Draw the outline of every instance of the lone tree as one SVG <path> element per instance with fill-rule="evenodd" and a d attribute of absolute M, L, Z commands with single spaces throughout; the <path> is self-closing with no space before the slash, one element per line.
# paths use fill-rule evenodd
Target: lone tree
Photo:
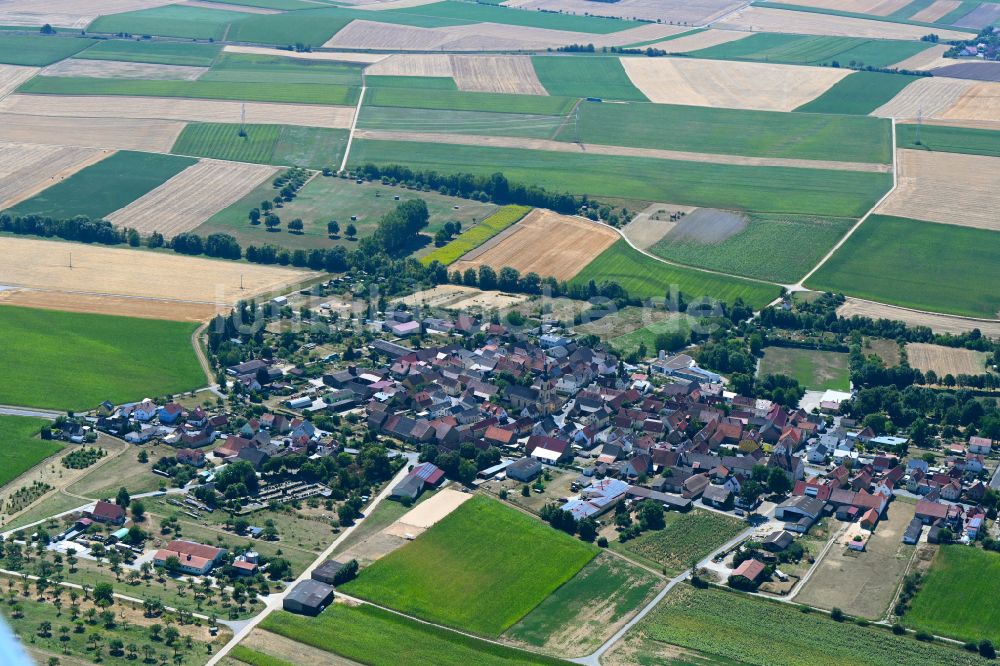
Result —
<path fill-rule="evenodd" d="M 345 230 L 345 235 L 350 239 L 356 238 L 357 230 L 354 224 L 348 224 Z"/>
<path fill-rule="evenodd" d="M 120 487 L 117 493 L 115 503 L 122 507 L 128 507 L 131 501 L 129 493 L 125 487 Z"/>
<path fill-rule="evenodd" d="M 327 223 L 327 230 L 329 236 L 336 236 L 340 233 L 340 228 L 339 223 L 335 220 L 334 220 Z"/>
<path fill-rule="evenodd" d="M 300 218 L 295 218 L 288 223 L 288 228 L 290 232 L 298 234 L 302 233 L 304 226 L 303 222 Z"/>

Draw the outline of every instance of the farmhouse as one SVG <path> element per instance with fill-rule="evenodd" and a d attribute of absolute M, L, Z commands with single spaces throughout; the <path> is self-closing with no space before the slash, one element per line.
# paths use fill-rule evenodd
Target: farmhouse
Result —
<path fill-rule="evenodd" d="M 788 498 L 775 509 L 775 519 L 786 521 L 785 529 L 791 531 L 805 533 L 822 514 L 824 509 L 824 502 L 815 498 L 802 496 Z"/>
<path fill-rule="evenodd" d="M 96 504 L 94 509 L 89 512 L 89 517 L 98 522 L 115 524 L 120 525 L 124 523 L 126 515 L 124 508 L 116 504 L 102 500 L 99 500 Z"/>
<path fill-rule="evenodd" d="M 310 579 L 299 582 L 283 600 L 283 609 L 290 612 L 314 616 L 319 614 L 332 602 L 334 595 L 334 587 L 317 580 Z"/>
<path fill-rule="evenodd" d="M 731 573 L 732 577 L 743 577 L 752 583 L 756 583 L 766 569 L 766 565 L 756 559 L 752 558 L 744 561 Z"/>

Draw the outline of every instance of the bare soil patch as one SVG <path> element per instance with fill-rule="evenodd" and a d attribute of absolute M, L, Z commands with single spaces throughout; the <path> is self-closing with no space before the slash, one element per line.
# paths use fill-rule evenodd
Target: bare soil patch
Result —
<path fill-rule="evenodd" d="M 941 113 L 938 116 L 945 119 L 953 119 L 995 121 L 1000 120 L 1000 83 L 988 82 L 974 84 L 965 90 L 954 104 Z"/>
<path fill-rule="evenodd" d="M 352 666 L 357 663 L 341 657 L 333 653 L 307 645 L 257 627 L 240 643 L 244 646 L 300 666 Z"/>
<path fill-rule="evenodd" d="M 745 229 L 748 223 L 748 218 L 744 215 L 736 212 L 707 208 L 700 208 L 685 216 L 666 234 L 664 238 L 676 241 L 692 241 L 704 244 L 712 244 L 721 242 Z"/>
<path fill-rule="evenodd" d="M 534 272 L 544 277 L 551 276 L 561 280 L 569 280 L 602 252 L 618 240 L 619 236 L 614 230 L 604 225 L 580 218 L 561 215 L 547 210 L 535 209 L 523 219 L 492 240 L 503 237 L 500 241 L 483 252 L 478 252 L 473 259 L 463 258 L 451 268 L 462 271 L 484 265 L 488 265 L 498 270 L 507 266 L 517 269 L 523 274 Z"/>
<path fill-rule="evenodd" d="M 948 224 L 1000 231 L 1000 218 L 995 214 L 1000 206 L 1000 190 L 996 187 L 1000 158 L 995 157 L 915 150 L 898 150 L 899 179 L 897 188 L 875 212 L 883 214 Z"/>
<path fill-rule="evenodd" d="M 250 124 L 284 124 L 331 128 L 349 128 L 355 107 L 246 102 L 219 100 L 172 99 L 168 98 L 113 96 L 11 95 L 0 103 L 0 111 L 29 115 L 86 118 L 148 119 L 240 123 L 242 107 L 246 109 L 246 122 Z"/>
<path fill-rule="evenodd" d="M 653 102 L 686 105 L 781 111 L 790 111 L 817 97 L 850 73 L 844 69 L 676 58 L 622 58 L 621 62 L 633 83 Z"/>
<path fill-rule="evenodd" d="M 0 64 L 0 99 L 2 99 L 14 91 L 23 83 L 34 76 L 40 69 L 32 67 L 9 65 Z"/>
<path fill-rule="evenodd" d="M 439 522 L 473 496 L 470 494 L 446 488 L 437 493 L 432 497 L 416 506 L 391 525 L 384 530 L 388 534 L 405 538 L 409 535 L 415 537 Z"/>
<path fill-rule="evenodd" d="M 654 245 L 666 235 L 677 223 L 681 218 L 678 213 L 688 215 L 697 210 L 695 207 L 661 203 L 653 203 L 636 215 L 630 223 L 623 228 L 623 233 L 633 244 L 642 249 L 646 249 Z M 678 217 L 672 220 L 671 215 Z"/>
<path fill-rule="evenodd" d="M 966 80 L 935 77 L 922 78 L 908 85 L 892 99 L 873 111 L 870 115 L 884 117 L 893 117 L 899 119 L 914 119 L 921 115 L 925 117 L 938 116 L 960 99 L 973 83 Z"/>
<path fill-rule="evenodd" d="M 883 318 L 900 321 L 912 326 L 926 326 L 936 333 L 948 333 L 957 334 L 969 332 L 978 329 L 986 336 L 993 338 L 1000 338 L 1000 320 L 992 322 L 954 316 L 930 313 L 924 313 L 895 306 L 849 297 L 845 303 L 837 309 L 837 314 L 844 317 L 856 315 L 876 319 Z"/>
<path fill-rule="evenodd" d="M 197 227 L 221 210 L 231 205 L 248 194 L 259 184 L 277 172 L 277 168 L 271 166 L 203 159 L 125 207 L 108 215 L 106 219 L 118 226 L 133 228 L 143 233 L 156 231 L 168 238 Z"/>
<path fill-rule="evenodd" d="M 538 79 L 529 56 L 460 56 L 451 56 L 451 67 L 458 89 L 468 91 L 539 95 L 549 95 Z"/>
<path fill-rule="evenodd" d="M 914 14 L 910 17 L 911 20 L 925 22 L 934 22 L 942 17 L 958 8 L 961 4 L 961 0 L 936 0 L 927 7 Z"/>
<path fill-rule="evenodd" d="M 650 46 L 674 53 L 684 53 L 712 47 L 746 38 L 750 36 L 749 32 L 725 30 L 709 29 L 694 34 L 656 43 Z"/>
<path fill-rule="evenodd" d="M 914 55 L 891 66 L 892 68 L 920 71 L 928 71 L 946 65 L 953 63 L 955 59 L 947 59 L 942 56 L 951 46 L 944 44 L 936 44 Z"/>
<path fill-rule="evenodd" d="M 739 30 L 748 30 L 758 32 L 768 32 L 891 39 L 916 40 L 927 34 L 927 28 L 921 26 L 833 15 L 750 6 L 728 16 L 712 27 Z M 935 28 L 934 32 L 943 40 L 964 39 L 969 38 L 969 33 L 944 29 L 940 30 Z"/>
<path fill-rule="evenodd" d="M 971 350 L 947 347 L 923 343 L 909 343 L 906 347 L 908 359 L 911 366 L 924 372 L 932 370 L 940 377 L 950 374 L 956 377 L 960 374 L 977 375 L 987 372 L 985 364 L 988 357 L 988 353 Z"/>
<path fill-rule="evenodd" d="M 699 25 L 707 23 L 742 5 L 738 0 L 624 0 L 599 6 L 590 0 L 510 0 L 503 5 L 528 9 L 577 14 L 588 14 L 669 23 L 688 25 Z"/>
<path fill-rule="evenodd" d="M 365 73 L 369 75 L 430 77 L 453 77 L 451 57 L 445 54 L 396 54 L 391 55 L 376 63 L 366 68 Z"/>
<path fill-rule="evenodd" d="M 885 362 L 888 367 L 894 367 L 900 363 L 901 357 L 898 343 L 894 340 L 869 338 L 865 340 L 863 351 L 865 355 L 875 354 Z"/>
<path fill-rule="evenodd" d="M 0 210 L 9 208 L 75 173 L 86 166 L 93 164 L 111 155 L 113 151 L 90 148 L 66 147 L 17 143 L 0 143 Z"/>
<path fill-rule="evenodd" d="M 54 117 L 0 113 L 0 141 L 30 143 L 63 146 L 83 146 L 101 148 L 158 152 L 169 152 L 185 125 L 183 121 L 135 119 Z"/>
<path fill-rule="evenodd" d="M 384 59 L 388 56 L 377 54 L 356 53 L 320 52 L 315 51 L 307 52 L 300 52 L 274 48 L 233 45 L 227 45 L 223 48 L 223 52 L 232 53 L 272 56 L 306 60 L 318 60 L 365 63 L 375 63 Z"/>
<path fill-rule="evenodd" d="M 133 79 L 188 80 L 195 80 L 209 69 L 204 67 L 129 62 L 105 60 L 67 59 L 44 68 L 40 73 L 41 76 L 106 78 Z"/>

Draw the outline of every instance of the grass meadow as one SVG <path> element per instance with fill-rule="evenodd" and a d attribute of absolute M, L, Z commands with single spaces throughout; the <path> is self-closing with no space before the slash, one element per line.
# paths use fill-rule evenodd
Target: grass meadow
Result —
<path fill-rule="evenodd" d="M 530 138 L 551 139 L 565 121 L 562 116 L 488 112 L 420 109 L 393 107 L 376 107 L 364 105 L 358 121 L 358 129 L 414 132 L 526 137 Z M 369 83 L 373 77 L 367 77 Z"/>
<path fill-rule="evenodd" d="M 263 629 L 370 666 L 399 666 L 401 650 L 405 651 L 406 663 L 442 666 L 474 666 L 555 665 L 567 662 L 479 640 L 472 637 L 423 624 L 368 605 L 356 606 L 333 604 L 318 617 L 310 618 L 279 611 L 268 616 L 261 625 Z"/>
<path fill-rule="evenodd" d="M 563 116 L 571 111 L 576 100 L 572 98 L 566 97 L 479 92 L 469 92 L 436 88 L 407 88 L 390 86 L 373 88 L 366 93 L 365 105 L 377 107 L 395 107 L 411 109 L 426 109 L 545 115 L 552 116 Z"/>
<path fill-rule="evenodd" d="M 797 112 L 844 114 L 867 115 L 889 101 L 907 86 L 920 77 L 907 75 L 876 72 L 858 71 L 840 80 L 820 96 L 797 108 Z"/>
<path fill-rule="evenodd" d="M 3 306 L 0 310 L 0 367 L 4 367 L 4 382 L 0 383 L 0 403 L 63 410 L 91 409 L 105 399 L 118 403 L 188 390 L 204 385 L 205 378 L 194 354 L 190 338 L 196 325 L 187 323 Z"/>
<path fill-rule="evenodd" d="M 929 125 L 920 125 L 919 130 L 920 144 L 916 143 L 918 132 L 918 126 L 913 124 L 897 124 L 896 131 L 897 147 L 901 148 L 1000 157 L 1000 131 L 957 127 Z"/>
<path fill-rule="evenodd" d="M 790 376 L 797 380 L 802 387 L 811 390 L 824 390 L 831 389 L 841 391 L 848 391 L 850 386 L 850 375 L 848 365 L 848 354 L 815 350 L 778 347 L 768 347 L 760 363 L 758 375 L 762 377 L 772 373 Z"/>
<path fill-rule="evenodd" d="M 210 71 L 200 76 L 199 81 L 222 81 L 227 82 L 272 84 L 313 84 L 351 86 L 360 86 L 364 64 L 299 59 L 277 56 L 223 53 L 215 62 Z"/>
<path fill-rule="evenodd" d="M 608 34 L 639 26 L 643 23 L 627 20 L 566 13 L 528 11 L 494 5 L 463 2 L 452 0 L 446 0 L 413 8 L 390 10 L 384 13 L 402 15 L 414 14 L 424 17 L 431 17 L 471 24 L 487 22 L 508 25 L 597 34 Z"/>
<path fill-rule="evenodd" d="M 458 91 L 458 87 L 454 78 L 450 76 L 407 76 L 385 75 L 366 75 L 365 80 L 366 85 L 371 89 L 384 87 L 395 88 L 408 88 Z"/>
<path fill-rule="evenodd" d="M 626 651 L 633 663 L 647 664 L 662 663 L 657 657 L 665 651 L 675 655 L 676 646 L 702 654 L 711 663 L 766 665 L 807 666 L 822 663 L 848 663 L 863 666 L 880 666 L 891 663 L 901 666 L 924 666 L 929 663 L 944 666 L 971 666 L 991 663 L 977 655 L 937 643 L 919 642 L 911 636 L 896 636 L 886 629 L 872 626 L 862 627 L 850 622 L 836 622 L 823 613 L 803 613 L 796 605 L 765 600 L 745 594 L 714 588 L 699 590 L 682 583 L 671 591 L 655 609 L 624 638 L 619 650 Z M 703 663 L 700 658 L 691 663 Z M 776 634 L 774 627 L 782 627 Z"/>
<path fill-rule="evenodd" d="M 167 5 L 143 10 L 101 16 L 88 26 L 87 32 L 96 33 L 146 35 L 219 41 L 225 37 L 230 24 L 253 15 L 227 10 L 222 7 L 218 9 L 175 5 Z"/>
<path fill-rule="evenodd" d="M 220 45 L 215 44 L 174 42 L 166 41 L 104 40 L 95 43 L 89 48 L 74 57 L 83 59 L 106 60 L 203 67 L 211 66 L 221 49 Z"/>
<path fill-rule="evenodd" d="M 618 57 L 533 56 L 532 63 L 539 80 L 550 95 L 573 97 L 598 97 L 604 99 L 631 101 L 648 101 L 646 97 L 629 79 Z"/>
<path fill-rule="evenodd" d="M 997 602 L 1000 589 L 1000 555 L 974 547 L 947 545 L 939 549 L 918 593 L 911 602 L 911 608 L 901 620 L 908 626 L 965 641 L 991 640 L 995 644 L 1000 643 L 1000 606 Z"/>
<path fill-rule="evenodd" d="M 923 310 L 995 319 L 1000 311 L 1000 292 L 995 288 L 1000 282 L 1000 232 L 885 216 L 872 215 L 807 283 L 812 289 L 841 292 L 851 296 Z"/>
<path fill-rule="evenodd" d="M 70 57 L 94 43 L 90 40 L 65 38 L 55 36 L 33 35 L 15 35 L 4 35 L 0 42 L 0 64 L 44 67 L 60 60 Z"/>
<path fill-rule="evenodd" d="M 854 217 L 864 214 L 891 185 L 892 174 L 781 167 L 761 167 L 665 160 L 648 158 L 429 143 L 359 139 L 353 143 L 350 164 L 354 168 L 367 163 L 396 164 L 448 173 L 463 172 L 487 175 L 501 171 L 512 181 L 527 183 L 545 183 L 546 189 L 600 197 L 612 197 L 645 201 L 667 201 L 677 204 L 752 211 Z"/>
<path fill-rule="evenodd" d="M 19 88 L 19 92 L 34 94 L 134 96 L 167 97 L 292 103 L 338 105 L 352 105 L 356 103 L 359 92 L 357 88 L 341 85 L 274 83 L 266 85 L 250 82 L 229 81 L 125 79 L 39 76 L 32 79 Z"/>
<path fill-rule="evenodd" d="M 17 205 L 12 212 L 19 215 L 35 214 L 56 219 L 67 219 L 80 215 L 98 219 L 125 206 L 154 189 L 196 162 L 191 158 L 169 155 L 128 151 L 119 151 L 103 160 L 81 170 L 69 178 L 59 182 Z"/>
<path fill-rule="evenodd" d="M 213 123 L 189 123 L 181 133 L 171 151 L 176 154 L 253 163 L 308 167 L 318 169 L 330 166 L 335 168 L 339 167 L 348 137 L 348 130 L 306 127 L 289 125 L 245 125 L 246 136 L 239 136 L 239 124 Z"/>
<path fill-rule="evenodd" d="M 580 107 L 579 128 L 567 121 L 557 138 L 575 143 L 578 134 L 581 141 L 589 143 L 737 155 L 860 162 L 891 163 L 891 134 L 889 120 L 870 117 L 787 113 L 655 104 L 608 104 L 583 102 Z"/>
<path fill-rule="evenodd" d="M 744 530 L 748 526 L 738 519 L 711 512 L 696 510 L 685 514 L 666 513 L 667 525 L 663 530 L 645 532 L 640 536 L 624 543 L 612 542 L 612 547 L 628 556 L 636 557 L 641 562 L 658 568 L 663 567 L 669 575 L 674 575 L 689 567 L 693 559 L 701 560 Z"/>
<path fill-rule="evenodd" d="M 422 618 L 489 636 L 497 636 L 525 615 L 574 575 L 597 554 L 597 548 L 575 539 L 492 499 L 476 496 L 408 544 L 394 551 L 363 570 L 358 578 L 341 587 L 345 593 L 373 601 Z"/>
<path fill-rule="evenodd" d="M 926 42 L 845 37 L 770 33 L 755 33 L 744 39 L 688 53 L 692 57 L 809 65 L 831 65 L 835 62 L 842 66 L 863 66 L 886 67 L 910 57 L 930 47 Z"/>
<path fill-rule="evenodd" d="M 0 449 L 0 487 L 3 487 L 46 458 L 61 450 L 62 446 L 58 442 L 41 440 L 38 436 L 40 429 L 50 424 L 49 420 L 29 417 L 0 415 L 0 441 L 3 445 Z M 2 321 L 2 313 L 0 313 L 0 321 Z"/>
<path fill-rule="evenodd" d="M 747 226 L 741 231 L 719 242 L 702 242 L 696 239 L 673 239 L 668 236 L 648 249 L 654 254 L 674 262 L 786 284 L 794 283 L 807 273 L 827 253 L 855 222 L 852 218 L 822 218 L 776 214 L 750 214 Z"/>
<path fill-rule="evenodd" d="M 618 283 L 634 298 L 665 298 L 674 285 L 682 292 L 689 303 L 694 298 L 707 297 L 731 303 L 740 298 L 757 309 L 762 307 L 778 296 L 778 285 L 769 285 L 700 271 L 684 267 L 669 265 L 647 256 L 630 247 L 625 240 L 619 240 L 584 268 L 572 281 L 585 286 L 592 279 L 599 285 L 609 280 Z"/>
<path fill-rule="evenodd" d="M 529 206 L 508 205 L 495 212 L 474 227 L 462 233 L 456 238 L 442 247 L 436 248 L 420 260 L 427 266 L 434 260 L 446 266 L 456 261 L 463 255 L 481 245 L 521 219 L 532 210 Z"/>
<path fill-rule="evenodd" d="M 235 645 L 228 655 L 238 662 L 252 666 L 295 666 L 292 662 L 240 645 Z"/>

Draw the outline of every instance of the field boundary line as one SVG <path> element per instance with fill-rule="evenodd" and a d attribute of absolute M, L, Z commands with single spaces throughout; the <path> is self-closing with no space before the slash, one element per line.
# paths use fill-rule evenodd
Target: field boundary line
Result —
<path fill-rule="evenodd" d="M 892 186 L 858 221 L 810 271 L 795 284 L 789 286 L 791 291 L 800 291 L 805 290 L 804 283 L 818 271 L 847 241 L 874 212 L 880 206 L 894 193 L 898 185 L 898 150 L 896 146 L 896 118 L 891 118 L 891 127 L 892 173 L 893 178 Z"/>
<path fill-rule="evenodd" d="M 360 91 L 358 100 L 352 120 L 347 142 L 339 172 L 341 173 L 345 171 L 349 158 L 352 145 L 364 99 L 367 88 L 364 72 L 362 72 L 362 85 Z"/>

